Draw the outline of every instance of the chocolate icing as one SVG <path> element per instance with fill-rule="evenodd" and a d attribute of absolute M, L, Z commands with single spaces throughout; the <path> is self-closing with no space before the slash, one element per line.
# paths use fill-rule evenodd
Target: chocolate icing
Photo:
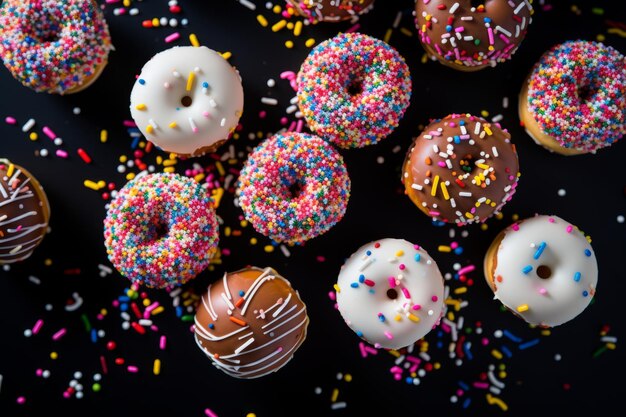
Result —
<path fill-rule="evenodd" d="M 195 321 L 195 339 L 198 345 L 219 369 L 232 376 L 240 378 L 254 378 L 263 376 L 280 369 L 292 358 L 294 353 L 305 339 L 309 321 L 305 305 L 288 281 L 271 268 L 260 268 L 252 267 L 223 275 L 222 279 L 209 285 L 196 312 Z"/>
<path fill-rule="evenodd" d="M 418 30 L 421 43 L 428 53 L 446 65 L 468 71 L 479 70 L 489 65 L 493 66 L 510 58 L 524 38 L 533 12 L 529 0 L 487 0 L 480 5 L 473 8 L 471 0 L 415 0 L 415 25 Z M 492 31 L 492 42 L 490 39 L 488 26 Z"/>
<path fill-rule="evenodd" d="M 371 10 L 373 7 L 374 0 L 287 0 L 297 11 L 301 15 L 309 18 L 314 21 L 337 22 L 352 19 L 358 19 L 358 16 Z"/>
<path fill-rule="evenodd" d="M 21 261 L 29 257 L 42 240 L 46 233 L 50 214 L 49 204 L 45 192 L 37 180 L 26 169 L 0 157 L 0 264 L 7 264 Z"/>
<path fill-rule="evenodd" d="M 510 134 L 504 130 L 496 123 L 489 123 L 481 118 L 469 115 L 450 115 L 443 119 L 432 122 L 414 141 L 405 159 L 402 180 L 405 186 L 405 192 L 420 209 L 435 219 L 460 225 L 482 222 L 499 211 L 515 192 L 519 175 L 519 164 L 514 145 L 510 141 Z"/>

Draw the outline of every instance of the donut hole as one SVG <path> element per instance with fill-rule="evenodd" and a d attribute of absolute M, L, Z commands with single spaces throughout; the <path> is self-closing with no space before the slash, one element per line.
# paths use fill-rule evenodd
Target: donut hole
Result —
<path fill-rule="evenodd" d="M 169 228 L 168 224 L 160 219 L 155 219 L 157 220 L 153 221 L 146 235 L 146 242 L 150 243 L 158 241 L 162 239 L 166 238 L 169 233 Z"/>
<path fill-rule="evenodd" d="M 398 291 L 395 289 L 391 288 L 387 290 L 386 294 L 389 299 L 394 300 L 398 298 Z"/>
<path fill-rule="evenodd" d="M 57 16 L 57 12 L 53 11 L 46 13 L 39 10 L 39 13 L 35 13 L 32 17 L 22 29 L 27 36 L 29 37 L 31 42 L 46 43 L 53 43 L 59 41 L 61 38 L 63 28 L 61 16 Z"/>
<path fill-rule="evenodd" d="M 350 96 L 356 96 L 362 93 L 363 91 L 363 83 L 362 79 L 356 78 L 352 80 L 351 80 L 349 84 L 347 86 L 347 91 Z"/>
<path fill-rule="evenodd" d="M 300 182 L 295 182 L 287 187 L 288 193 L 291 198 L 295 198 L 299 197 L 303 190 L 303 186 Z"/>
<path fill-rule="evenodd" d="M 468 154 L 459 159 L 459 163 L 461 171 L 465 173 L 470 173 L 474 170 L 475 166 L 475 158 L 470 154 Z"/>
<path fill-rule="evenodd" d="M 577 90 L 577 95 L 579 99 L 581 102 L 585 102 L 590 101 L 595 94 L 595 90 L 589 86 L 586 86 L 582 85 L 584 86 L 579 86 Z"/>
<path fill-rule="evenodd" d="M 540 265 L 537 269 L 537 276 L 542 279 L 549 279 L 552 275 L 552 271 L 550 267 L 545 265 Z"/>
<path fill-rule="evenodd" d="M 185 107 L 189 107 L 192 105 L 193 101 L 192 97 L 190 96 L 183 96 L 180 101 L 181 101 L 181 105 Z"/>

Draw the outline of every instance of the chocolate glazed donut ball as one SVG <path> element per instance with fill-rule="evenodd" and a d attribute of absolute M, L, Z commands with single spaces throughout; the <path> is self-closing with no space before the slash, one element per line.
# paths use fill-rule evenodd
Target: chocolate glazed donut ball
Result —
<path fill-rule="evenodd" d="M 348 20 L 357 21 L 359 16 L 370 11 L 374 6 L 374 0 L 287 0 L 288 8 L 292 7 L 296 13 L 307 18 L 313 22 L 338 22 Z"/>
<path fill-rule="evenodd" d="M 213 362 L 216 367 L 234 377 L 247 379 L 260 377 L 279 370 L 291 360 L 294 353 L 305 340 L 309 321 L 305 305 L 288 281 L 271 268 L 250 267 L 231 273 L 225 273 L 222 279 L 209 285 L 196 312 L 195 319 L 195 339 L 198 346 Z"/>
<path fill-rule="evenodd" d="M 0 158 L 0 264 L 8 264 L 24 260 L 30 256 L 34 250 L 41 242 L 46 234 L 50 215 L 50 208 L 45 192 L 37 180 L 26 170 L 22 167 L 12 163 L 6 159 Z"/>

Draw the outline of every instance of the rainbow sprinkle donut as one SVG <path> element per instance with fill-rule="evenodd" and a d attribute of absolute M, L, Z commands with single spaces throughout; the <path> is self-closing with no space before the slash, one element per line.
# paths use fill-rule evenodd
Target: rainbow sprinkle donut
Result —
<path fill-rule="evenodd" d="M 342 218 L 346 210 L 350 192 L 350 180 L 342 157 L 335 149 L 320 138 L 312 135 L 292 132 L 277 134 L 264 141 L 250 154 L 240 174 L 237 191 L 240 205 L 246 217 L 258 232 L 278 242 L 299 243 L 325 233 Z"/>
<path fill-rule="evenodd" d="M 615 49 L 598 42 L 578 41 L 567 42 L 555 46 L 545 53 L 534 67 L 522 89 L 520 96 L 520 117 L 523 121 L 527 131 L 534 140 L 549 149 L 559 153 L 569 155 L 593 152 L 608 146 L 617 141 L 626 133 L 626 58 Z"/>
<path fill-rule="evenodd" d="M 345 33 L 325 41 L 314 48 L 301 66 L 298 76 L 298 91 L 299 107 L 310 128 L 323 138 L 343 148 L 363 147 L 367 145 L 375 144 L 390 134 L 397 126 L 409 104 L 412 86 L 409 69 L 404 60 L 394 48 L 384 42 L 369 36 L 357 33 Z"/>
<path fill-rule="evenodd" d="M 0 7 L 0 56 L 12 75 L 24 85 L 38 92 L 65 94 L 81 91 L 95 81 L 107 64 L 108 54 L 112 47 L 108 28 L 101 11 L 93 0 L 70 0 L 66 1 L 46 0 L 31 1 L 27 0 L 5 0 Z"/>
<path fill-rule="evenodd" d="M 115 199 L 110 203 L 104 225 L 105 245 L 109 259 L 121 274 L 133 281 L 150 287 L 163 288 L 170 285 L 184 284 L 205 269 L 216 252 L 219 239 L 218 225 L 212 202 L 201 185 L 192 179 L 175 174 L 160 173 L 146 175 L 128 182 L 120 191 Z"/>

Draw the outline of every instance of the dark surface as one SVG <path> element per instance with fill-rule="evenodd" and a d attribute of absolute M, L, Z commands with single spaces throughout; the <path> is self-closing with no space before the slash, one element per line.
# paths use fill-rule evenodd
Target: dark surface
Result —
<path fill-rule="evenodd" d="M 228 142 L 244 153 L 233 167 L 238 170 L 248 150 L 261 139 L 248 140 L 249 133 L 278 131 L 293 91 L 278 75 L 285 70 L 296 70 L 309 51 L 303 41 L 311 36 L 319 42 L 352 26 L 348 23 L 306 26 L 298 39 L 285 29 L 277 34 L 259 25 L 254 17 L 261 12 L 272 24 L 280 19 L 259 0 L 255 13 L 233 1 L 181 1 L 182 15 L 170 14 L 165 0 L 134 3 L 140 10 L 139 16 L 113 16 L 114 3 L 105 9 L 116 50 L 99 81 L 83 92 L 66 97 L 37 94 L 19 85 L 4 68 L 0 72 L 0 117 L 15 116 L 17 126 L 0 123 L 0 155 L 26 167 L 42 182 L 52 206 L 51 232 L 29 260 L 0 271 L 0 376 L 0 417 L 57 415 L 74 416 L 148 415 L 203 416 L 207 407 L 220 416 L 243 416 L 253 411 L 257 416 L 334 415 L 390 415 L 502 413 L 498 406 L 487 403 L 485 390 L 472 388 L 452 404 L 460 380 L 471 385 L 493 364 L 507 373 L 498 377 L 507 385 L 497 397 L 507 404 L 511 415 L 557 409 L 561 415 L 621 409 L 624 323 L 622 308 L 625 285 L 626 225 L 615 218 L 625 214 L 624 141 L 594 155 L 562 157 L 535 145 L 519 126 L 516 102 L 522 80 L 543 52 L 556 43 L 577 38 L 592 40 L 603 33 L 606 43 L 626 53 L 626 39 L 608 32 L 610 21 L 626 21 L 624 6 L 615 1 L 593 2 L 574 13 L 571 2 L 555 2 L 551 10 L 537 10 L 528 35 L 512 61 L 475 73 L 457 72 L 434 62 L 420 63 L 423 53 L 412 25 L 412 0 L 379 0 L 374 11 L 360 20 L 361 32 L 383 39 L 399 10 L 405 14 L 389 41 L 407 60 L 414 80 L 411 104 L 398 129 L 380 144 L 363 149 L 342 150 L 352 181 L 352 193 L 345 218 L 330 231 L 300 247 L 292 247 L 288 259 L 279 249 L 267 254 L 263 248 L 271 242 L 250 227 L 239 227 L 240 209 L 233 204 L 233 193 L 227 192 L 216 212 L 223 220 L 220 248 L 231 250 L 212 271 L 205 271 L 184 289 L 200 289 L 223 274 L 248 264 L 273 266 L 291 281 L 307 304 L 311 321 L 308 337 L 289 364 L 276 373 L 257 380 L 236 380 L 217 370 L 195 345 L 188 323 L 178 318 L 166 291 L 146 290 L 147 297 L 162 303 L 166 311 L 153 319 L 159 330 L 142 335 L 122 328 L 118 309 L 110 305 L 130 283 L 116 273 L 100 278 L 98 264 L 108 265 L 101 232 L 106 205 L 99 192 L 83 187 L 84 179 L 112 181 L 120 188 L 127 180 L 116 171 L 120 154 L 132 155 L 131 141 L 121 121 L 129 119 L 128 102 L 135 75 L 153 54 L 172 45 L 188 45 L 188 35 L 195 32 L 203 46 L 234 53 L 229 61 L 239 69 L 244 82 L 245 108 L 240 139 Z M 464 316 L 465 341 L 471 342 L 472 359 L 465 354 L 460 365 L 448 356 L 449 336 L 438 329 L 427 335 L 429 356 L 442 367 L 421 377 L 419 387 L 395 379 L 390 371 L 396 358 L 385 351 L 361 359 L 358 337 L 345 325 L 328 296 L 344 258 L 368 241 L 386 237 L 401 237 L 423 246 L 437 261 L 443 273 L 454 273 L 453 264 L 476 264 L 467 293 L 454 296 L 469 303 L 453 317 Z M 449 238 L 451 226 L 437 227 L 403 195 L 399 168 L 412 138 L 428 120 L 454 112 L 479 113 L 485 109 L 490 118 L 500 113 L 518 149 L 522 175 L 517 193 L 503 211 L 503 219 L 489 219 L 487 231 L 476 225 L 466 227 L 469 236 Z M 595 302 L 576 319 L 551 331 L 548 337 L 500 308 L 482 279 L 482 257 L 492 238 L 518 215 L 523 218 L 537 213 L 557 215 L 577 225 L 591 236 L 601 272 Z M 63 140 L 70 159 L 35 156 L 45 146 L 52 154 L 56 148 L 40 130 L 49 125 Z M 156 16 L 189 18 L 188 27 L 145 29 L 140 21 Z M 76 370 L 82 372 L 83 399 L 62 397 Z M 603 325 L 611 326 L 608 335 L 618 337 L 617 348 L 591 357 L 602 345 L 600 333 Z M 528 341 L 539 338 L 539 344 L 523 350 L 511 339 L 493 337 L 500 328 Z M 19 128 L 31 117 L 37 120 L 38 141 L 32 142 Z M 92 392 L 93 374 L 101 372 L 100 356 L 108 363 L 108 373 L 102 377 L 100 392 Z M 461 255 L 439 252 L 438 247 L 454 240 L 465 249 Z M 75 313 L 63 309 L 75 291 L 85 300 Z M 81 315 L 106 334 L 92 342 Z M 177 173 L 194 162 L 212 167 L 214 159 L 209 156 L 177 164 Z M 40 334 L 27 338 L 23 334 L 39 319 L 45 320 Z M 490 352 L 507 345 L 513 357 L 497 360 Z M 331 410 L 333 390 L 338 389 L 337 402 L 347 402 L 346 409 Z M 95 160 L 88 166 L 75 153 L 83 147 Z M 264 95 L 279 98 L 278 107 L 265 106 L 259 101 Z M 178 30 L 181 40 L 165 45 L 163 38 Z M 154 358 L 162 360 L 161 375 L 151 374 Z M 59 342 L 50 337 L 63 326 L 68 332 Z M 159 350 L 159 335 L 168 335 L 167 350 Z M 226 226 L 241 230 L 241 236 L 225 236 Z M 107 144 L 98 141 L 101 128 L 110 132 Z M 455 277 L 447 282 L 453 290 L 465 285 Z M 48 380 L 36 375 L 37 368 L 51 371 Z M 95 318 L 103 307 L 109 310 L 105 320 Z M 152 164 L 159 152 L 154 151 L 143 159 Z M 352 375 L 352 381 L 338 380 L 337 373 Z M 139 373 L 127 373 L 126 365 L 137 365 Z M 287 39 L 296 41 L 293 50 L 283 46 Z M 603 16 L 592 12 L 592 7 L 605 7 Z M 268 78 L 277 80 L 274 89 L 265 86 Z M 118 348 L 109 352 L 106 342 L 115 341 Z M 481 321 L 482 335 L 476 335 L 477 321 Z M 24 405 L 15 404 L 20 395 L 27 399 Z M 114 364 L 116 357 L 125 359 L 124 366 Z M 267 118 L 259 119 L 259 110 L 267 110 Z M 507 96 L 510 104 L 505 110 L 501 101 Z M 40 286 L 30 281 L 29 275 L 40 279 Z"/>

